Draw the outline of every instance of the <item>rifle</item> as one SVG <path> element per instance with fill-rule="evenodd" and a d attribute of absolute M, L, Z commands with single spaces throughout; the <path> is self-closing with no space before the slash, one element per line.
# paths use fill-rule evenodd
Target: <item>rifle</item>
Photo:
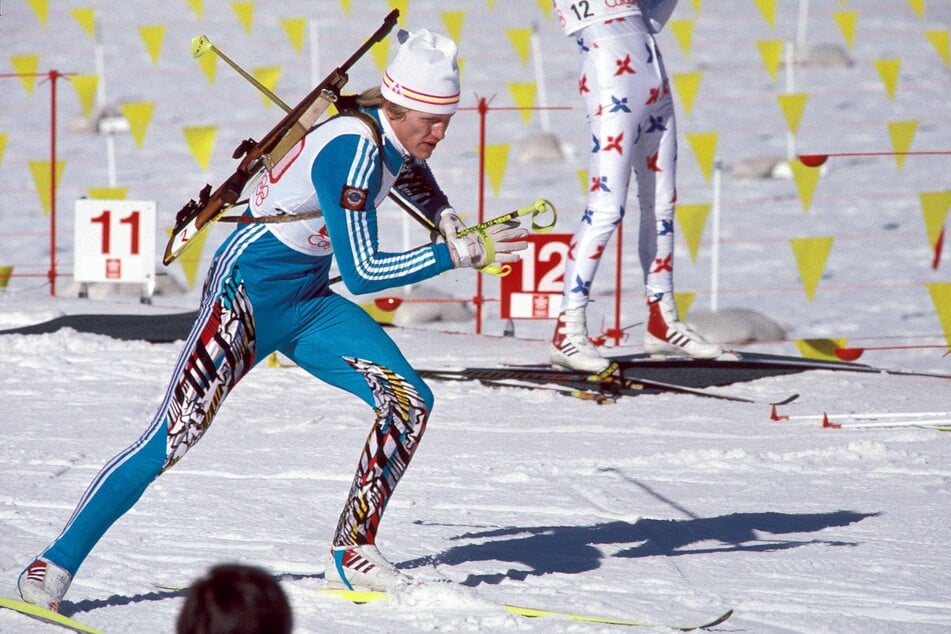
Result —
<path fill-rule="evenodd" d="M 233 153 L 233 159 L 242 159 L 235 171 L 213 192 L 209 183 L 199 192 L 198 200 L 192 199 L 177 212 L 175 225 L 166 246 L 163 262 L 167 266 L 178 257 L 196 237 L 205 231 L 233 205 L 237 202 L 248 183 L 263 168 L 272 169 L 312 128 L 330 105 L 336 102 L 348 80 L 348 71 L 371 47 L 385 38 L 397 23 L 399 11 L 395 8 L 384 19 L 382 24 L 343 64 L 335 69 L 258 142 L 250 138 L 243 141 Z"/>

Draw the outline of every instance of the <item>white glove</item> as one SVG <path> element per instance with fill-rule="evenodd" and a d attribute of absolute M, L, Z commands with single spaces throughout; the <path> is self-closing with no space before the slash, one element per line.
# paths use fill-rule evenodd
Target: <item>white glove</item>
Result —
<path fill-rule="evenodd" d="M 447 240 L 456 238 L 458 233 L 465 229 L 466 225 L 459 217 L 453 209 L 447 208 L 441 212 L 436 228 L 439 234 Z"/>
<path fill-rule="evenodd" d="M 467 233 L 460 237 L 447 238 L 447 242 L 454 267 L 458 268 L 467 267 L 482 269 L 494 263 L 509 263 L 519 261 L 520 257 L 516 252 L 526 249 L 528 245 L 523 239 L 529 234 L 527 229 L 521 228 L 517 219 L 493 225 L 481 230 Z"/>

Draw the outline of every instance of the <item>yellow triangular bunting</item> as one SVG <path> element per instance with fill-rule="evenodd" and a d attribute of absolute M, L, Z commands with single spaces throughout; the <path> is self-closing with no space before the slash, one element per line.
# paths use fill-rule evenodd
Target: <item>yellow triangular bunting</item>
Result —
<path fill-rule="evenodd" d="M 796 346 L 802 357 L 812 359 L 830 361 L 842 361 L 835 353 L 836 349 L 845 348 L 848 344 L 848 339 L 842 338 L 833 338 L 831 339 L 804 339 L 796 340 Z"/>
<path fill-rule="evenodd" d="M 188 3 L 197 17 L 200 19 L 203 17 L 203 0 L 188 0 Z"/>
<path fill-rule="evenodd" d="M 7 142 L 9 137 L 9 133 L 0 133 L 0 165 L 2 165 L 4 155 Z"/>
<path fill-rule="evenodd" d="M 895 98 L 898 79 L 901 63 L 900 58 L 893 58 L 889 59 L 879 59 L 874 62 L 875 67 L 879 74 L 885 86 L 888 95 L 891 100 Z"/>
<path fill-rule="evenodd" d="M 68 76 L 68 80 L 75 90 L 79 99 L 84 116 L 88 119 L 90 118 L 95 101 L 97 90 L 99 77 L 95 74 L 78 75 Z"/>
<path fill-rule="evenodd" d="M 776 8 L 776 0 L 754 0 L 763 17 L 766 21 L 770 28 L 775 28 Z"/>
<path fill-rule="evenodd" d="M 532 31 L 531 28 L 511 28 L 506 30 L 506 35 L 514 48 L 523 64 L 527 64 L 529 60 L 531 44 L 530 40 Z"/>
<path fill-rule="evenodd" d="M 195 126 L 182 128 L 187 143 L 196 161 L 203 170 L 207 171 L 209 165 L 215 142 L 217 126 Z"/>
<path fill-rule="evenodd" d="M 693 10 L 695 14 L 699 14 L 701 10 L 702 2 L 702 0 L 692 0 Z"/>
<path fill-rule="evenodd" d="M 855 33 L 858 13 L 854 9 L 847 11 L 837 11 L 833 12 L 833 18 L 841 32 L 846 43 L 847 47 L 851 49 L 854 45 L 855 39 Z"/>
<path fill-rule="evenodd" d="M 122 200 L 126 199 L 128 188 L 124 187 L 91 187 L 86 190 L 88 195 L 91 199 L 104 200 Z"/>
<path fill-rule="evenodd" d="M 951 52 L 949 52 L 949 30 L 930 30 L 924 32 L 924 36 L 932 45 L 945 65 L 951 66 Z"/>
<path fill-rule="evenodd" d="M 951 190 L 924 192 L 919 194 L 920 202 L 929 245 L 932 249 L 936 249 L 938 240 L 951 206 Z"/>
<path fill-rule="evenodd" d="M 406 24 L 407 10 L 409 0 L 389 0 L 389 4 L 392 9 L 397 9 L 399 12 L 399 16 L 398 23 L 404 25 Z"/>
<path fill-rule="evenodd" d="M 39 55 L 15 55 L 10 58 L 11 64 L 15 72 L 21 75 L 20 80 L 28 95 L 32 96 L 36 82 L 36 76 L 39 63 Z"/>
<path fill-rule="evenodd" d="M 517 108 L 519 108 L 523 119 L 526 124 L 530 123 L 532 115 L 532 109 L 535 105 L 536 90 L 537 86 L 534 82 L 514 82 L 508 84 L 509 91 Z"/>
<path fill-rule="evenodd" d="M 40 201 L 45 215 L 49 216 L 51 209 L 51 189 L 52 185 L 51 162 L 48 160 L 34 160 L 29 162 L 29 166 Z M 65 161 L 59 159 L 56 163 L 56 182 L 60 184 L 65 166 Z"/>
<path fill-rule="evenodd" d="M 485 164 L 490 184 L 495 195 L 498 196 L 500 191 L 506 167 L 510 147 L 509 144 L 490 144 L 485 147 Z"/>
<path fill-rule="evenodd" d="M 206 54 L 197 58 L 197 62 L 204 72 L 210 84 L 214 84 L 216 73 L 216 69 L 217 55 L 211 54 Z"/>
<path fill-rule="evenodd" d="M 80 8 L 73 8 L 68 11 L 91 39 L 95 39 L 95 10 L 91 7 L 84 7 Z"/>
<path fill-rule="evenodd" d="M 673 74 L 671 77 L 673 81 L 676 94 L 680 99 L 682 108 L 687 116 L 691 115 L 694 101 L 698 92 L 702 76 L 702 71 L 694 71 L 696 72 Z"/>
<path fill-rule="evenodd" d="M 912 120 L 908 121 L 897 121 L 888 123 L 888 127 L 898 169 L 901 169 L 906 158 L 905 153 L 909 151 L 911 146 L 919 124 L 918 120 Z"/>
<path fill-rule="evenodd" d="M 706 181 L 710 182 L 715 161 L 718 138 L 718 133 L 714 132 L 708 133 L 687 133 L 686 137 L 694 153 Z"/>
<path fill-rule="evenodd" d="M 165 33 L 165 27 L 162 25 L 148 25 L 139 27 L 139 31 L 144 44 L 153 65 L 158 64 Z"/>
<path fill-rule="evenodd" d="M 678 204 L 675 215 L 689 250 L 692 262 L 696 262 L 699 248 L 705 225 L 711 209 L 711 204 Z"/>
<path fill-rule="evenodd" d="M 772 81 L 777 80 L 779 66 L 783 58 L 784 44 L 782 40 L 778 39 L 766 40 L 758 41 L 757 44 L 763 63 Z"/>
<path fill-rule="evenodd" d="M 254 7 L 253 2 L 231 2 L 231 7 L 243 28 L 246 34 L 251 34 L 252 30 Z"/>
<path fill-rule="evenodd" d="M 276 86 L 281 74 L 281 68 L 276 66 L 270 67 L 261 67 L 253 69 L 252 73 L 256 80 L 266 88 L 271 91 L 272 94 L 276 92 Z M 265 104 L 265 108 L 270 108 L 273 104 L 269 97 L 262 93 L 261 97 Z"/>
<path fill-rule="evenodd" d="M 291 44 L 297 54 L 302 54 L 304 47 L 304 38 L 307 26 L 307 18 L 285 18 L 280 21 Z"/>
<path fill-rule="evenodd" d="M 813 300 L 818 283 L 822 275 L 834 241 L 834 237 L 820 237 L 816 238 L 794 238 L 789 240 L 796 259 L 802 283 L 809 302 Z"/>
<path fill-rule="evenodd" d="M 46 27 L 48 24 L 48 4 L 47 0 L 28 0 L 28 3 L 33 10 L 42 26 Z"/>
<path fill-rule="evenodd" d="M 931 296 L 948 345 L 951 347 L 951 283 L 928 283 L 927 287 Z"/>
<path fill-rule="evenodd" d="M 925 0 L 908 0 L 908 3 L 916 15 L 920 19 L 924 19 L 924 10 Z"/>
<path fill-rule="evenodd" d="M 788 161 L 804 212 L 808 213 L 811 206 L 812 199 L 821 170 L 811 168 L 803 164 L 798 160 Z"/>
<path fill-rule="evenodd" d="M 669 22 L 669 28 L 672 30 L 686 57 L 691 57 L 692 39 L 694 24 L 694 20 L 673 20 Z"/>
<path fill-rule="evenodd" d="M 350 15 L 351 9 L 352 0 L 340 0 L 341 7 L 345 15 Z"/>
<path fill-rule="evenodd" d="M 686 317 L 696 297 L 696 292 L 674 292 L 674 301 L 677 308 L 678 314 L 681 319 Z"/>
<path fill-rule="evenodd" d="M 373 46 L 370 51 L 381 74 L 385 71 L 387 65 L 391 38 L 386 38 Z"/>
<path fill-rule="evenodd" d="M 583 168 L 577 170 L 577 176 L 581 187 L 582 195 L 586 195 L 588 190 L 588 170 Z"/>
<path fill-rule="evenodd" d="M 551 15 L 552 7 L 552 2 L 549 0 L 537 0 L 539 9 L 543 15 L 547 18 Z"/>
<path fill-rule="evenodd" d="M 138 148 L 142 148 L 144 143 L 145 134 L 151 121 L 154 109 L 154 102 L 136 102 L 134 103 L 126 103 L 120 104 L 120 110 L 129 123 L 130 132 Z"/>
<path fill-rule="evenodd" d="M 802 115 L 808 98 L 808 95 L 802 93 L 778 94 L 777 98 L 788 125 L 789 130 L 793 135 L 797 134 Z"/>
<path fill-rule="evenodd" d="M 466 12 L 461 9 L 456 11 L 445 11 L 441 12 L 442 21 L 446 28 L 447 35 L 454 41 L 458 43 L 461 39 L 461 31 Z"/>

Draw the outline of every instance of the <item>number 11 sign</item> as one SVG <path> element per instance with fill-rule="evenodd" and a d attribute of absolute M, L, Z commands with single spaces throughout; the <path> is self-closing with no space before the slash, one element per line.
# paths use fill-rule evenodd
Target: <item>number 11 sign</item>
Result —
<path fill-rule="evenodd" d="M 76 201 L 74 237 L 74 280 L 78 282 L 144 283 L 148 289 L 146 295 L 150 297 L 155 277 L 155 240 L 156 206 L 153 201 L 99 200 L 81 199 Z"/>

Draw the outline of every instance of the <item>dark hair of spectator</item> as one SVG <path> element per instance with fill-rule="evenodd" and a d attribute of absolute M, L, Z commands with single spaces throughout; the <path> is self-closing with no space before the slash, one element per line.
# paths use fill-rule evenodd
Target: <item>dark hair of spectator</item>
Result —
<path fill-rule="evenodd" d="M 189 588 L 184 605 L 177 621 L 176 634 L 290 634 L 292 630 L 292 615 L 288 599 L 277 581 L 260 568 L 235 564 L 227 564 L 213 567 Z"/>

